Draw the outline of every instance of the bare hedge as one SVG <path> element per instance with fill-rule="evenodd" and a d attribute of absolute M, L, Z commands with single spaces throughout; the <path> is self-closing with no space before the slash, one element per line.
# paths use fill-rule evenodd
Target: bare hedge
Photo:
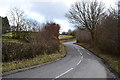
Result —
<path fill-rule="evenodd" d="M 2 49 L 3 47 L 2 52 L 2 60 L 3 62 L 17 60 L 25 59 L 32 58 L 40 54 L 41 54 L 41 55 L 45 53 L 48 54 L 54 53 L 56 50 L 59 50 L 59 45 L 57 43 L 51 44 L 48 45 L 50 46 L 44 46 L 40 45 L 42 46 L 38 45 L 40 46 L 36 45 L 32 45 L 28 43 L 26 44 L 15 43 L 9 42 L 3 42 L 3 46 Z"/>

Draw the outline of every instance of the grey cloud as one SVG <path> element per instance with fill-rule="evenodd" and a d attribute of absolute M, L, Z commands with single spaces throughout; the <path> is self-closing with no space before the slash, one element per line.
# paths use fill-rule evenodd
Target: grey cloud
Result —
<path fill-rule="evenodd" d="M 65 16 L 65 14 L 68 10 L 68 8 L 65 3 L 61 2 L 34 2 L 33 4 L 32 2 L 32 7 L 30 8 L 31 10 L 29 11 L 37 12 L 37 13 L 42 15 L 48 18 L 53 19 L 65 19 L 64 14 Z"/>

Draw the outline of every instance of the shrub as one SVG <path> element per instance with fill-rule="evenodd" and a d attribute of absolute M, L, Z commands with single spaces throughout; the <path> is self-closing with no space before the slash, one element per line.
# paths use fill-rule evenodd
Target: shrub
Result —
<path fill-rule="evenodd" d="M 5 62 L 17 60 L 26 59 L 32 58 L 38 55 L 49 54 L 56 52 L 54 51 L 59 51 L 59 44 L 58 43 L 54 41 L 50 41 L 49 45 L 48 43 L 47 46 L 39 45 L 31 45 L 30 43 L 26 43 L 22 44 L 18 43 L 7 42 L 3 42 L 3 46 L 2 49 L 3 47 L 2 52 L 2 61 Z"/>
<path fill-rule="evenodd" d="M 7 42 L 3 42 L 3 46 L 2 49 L 3 47 L 2 52 L 2 56 L 3 56 L 2 58 L 3 62 L 6 61 L 21 60 L 20 59 L 30 58 L 34 56 L 34 55 L 31 48 L 33 48 L 29 45 L 31 44 L 25 44 L 15 43 Z"/>
<path fill-rule="evenodd" d="M 91 36 L 88 30 L 83 30 L 85 29 L 81 30 L 83 29 L 77 29 L 76 34 L 78 44 L 79 42 L 86 43 L 90 43 L 91 41 Z"/>

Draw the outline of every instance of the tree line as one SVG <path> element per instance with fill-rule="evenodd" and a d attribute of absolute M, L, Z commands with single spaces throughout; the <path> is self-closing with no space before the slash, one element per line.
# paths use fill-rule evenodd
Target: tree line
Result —
<path fill-rule="evenodd" d="M 95 47 L 98 47 L 101 51 L 106 52 L 110 54 L 120 55 L 119 51 L 120 49 L 119 42 L 120 44 L 120 39 L 119 35 L 120 33 L 119 22 L 120 24 L 119 16 L 119 12 L 120 12 L 119 8 L 117 9 L 112 8 L 112 7 L 106 10 L 105 6 L 106 5 L 101 2 L 99 2 L 96 0 L 95 1 L 87 2 L 83 1 L 81 2 L 77 2 L 71 6 L 70 10 L 64 15 L 68 18 L 69 22 L 74 24 L 77 29 L 75 30 L 77 39 L 77 42 L 87 43 Z M 119 5 L 120 2 L 118 2 L 118 4 L 116 6 L 118 5 L 119 7 L 120 3 Z"/>

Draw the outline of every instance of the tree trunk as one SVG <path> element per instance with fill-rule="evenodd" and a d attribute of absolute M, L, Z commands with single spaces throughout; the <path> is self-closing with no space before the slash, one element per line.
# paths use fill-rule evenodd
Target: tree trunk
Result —
<path fill-rule="evenodd" d="M 118 54 L 119 60 L 117 61 L 119 61 L 118 65 L 119 69 L 118 69 L 120 73 L 120 14 L 119 12 L 118 19 Z M 120 6 L 119 7 L 120 9 Z"/>
<path fill-rule="evenodd" d="M 96 35 L 95 31 L 90 31 L 92 40 L 92 42 L 91 42 L 94 47 L 96 44 L 96 38 L 95 33 Z"/>

